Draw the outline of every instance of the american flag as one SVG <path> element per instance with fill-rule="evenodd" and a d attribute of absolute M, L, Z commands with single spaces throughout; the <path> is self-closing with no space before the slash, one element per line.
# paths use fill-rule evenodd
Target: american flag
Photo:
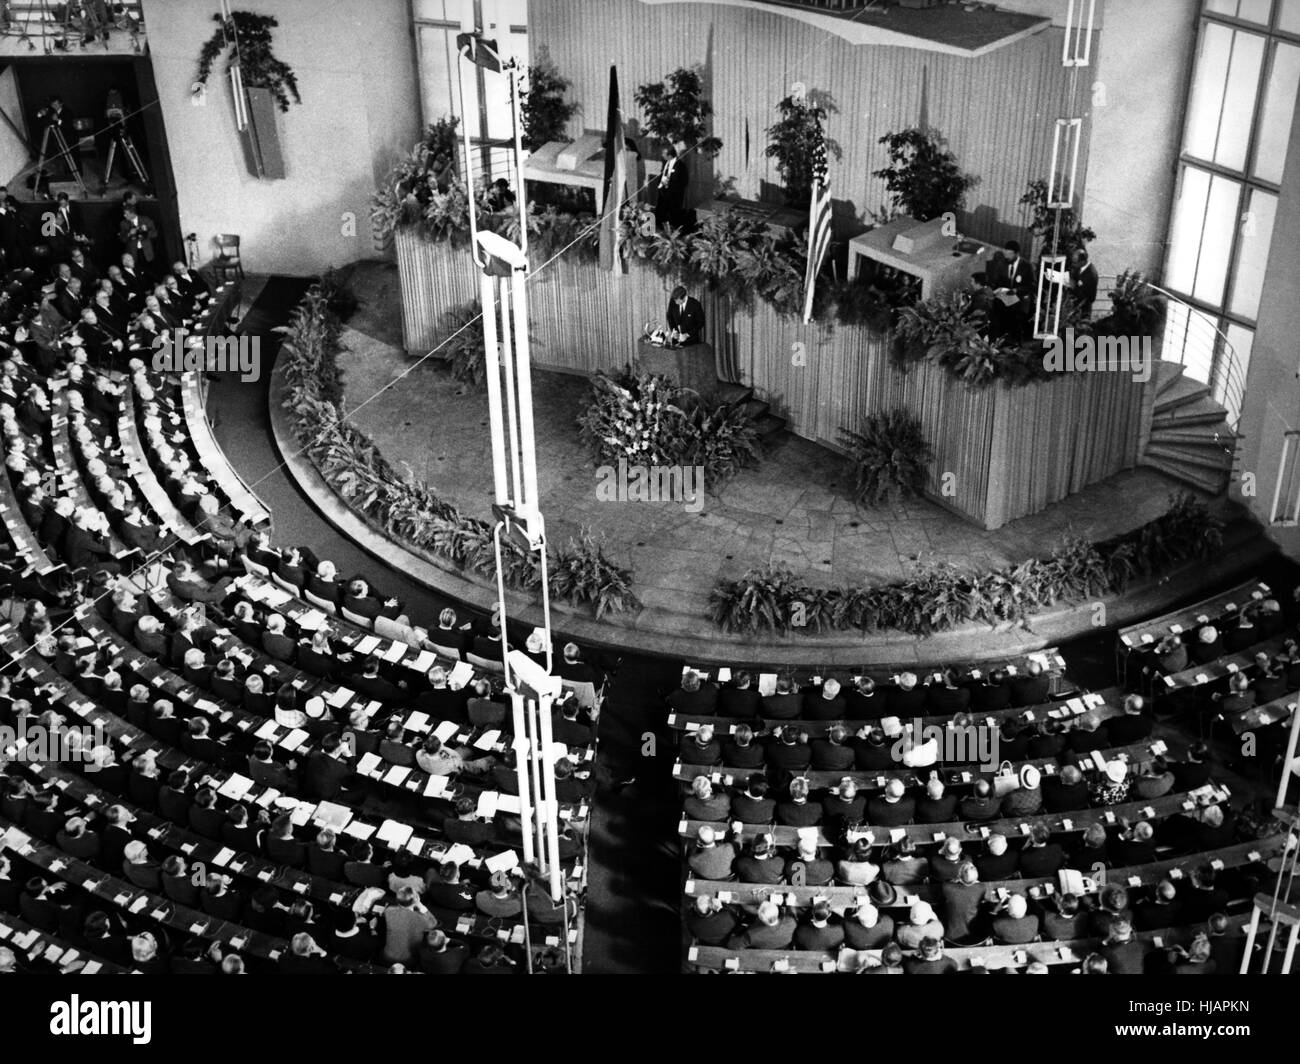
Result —
<path fill-rule="evenodd" d="M 805 282 L 804 323 L 810 322 L 812 318 L 816 279 L 830 242 L 831 234 L 831 200 L 828 177 L 826 143 L 819 124 L 813 155 L 813 177 L 808 242 L 809 252 Z"/>

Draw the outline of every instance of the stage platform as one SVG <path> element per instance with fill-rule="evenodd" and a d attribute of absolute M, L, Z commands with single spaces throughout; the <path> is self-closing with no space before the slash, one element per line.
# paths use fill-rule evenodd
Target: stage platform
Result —
<path fill-rule="evenodd" d="M 977 571 L 1049 553 L 1066 532 L 1097 540 L 1125 532 L 1160 515 L 1180 485 L 1151 468 L 1121 473 L 1031 517 L 988 532 L 927 500 L 914 500 L 872 510 L 853 504 L 849 463 L 815 443 L 781 432 L 757 466 L 739 474 L 692 512 L 681 502 L 603 502 L 596 499 L 596 468 L 574 425 L 589 386 L 582 376 L 537 371 L 534 386 L 540 488 L 551 541 L 559 545 L 584 526 L 593 529 L 611 558 L 634 569 L 634 589 L 646 607 L 639 614 L 608 617 L 599 623 L 576 611 L 559 610 L 557 628 L 587 639 L 705 660 L 870 663 L 969 658 L 1034 647 L 1094 628 L 1090 608 L 1062 609 L 1036 618 L 1033 632 L 974 626 L 921 641 L 900 633 L 835 633 L 753 641 L 721 632 L 707 617 L 708 596 L 717 581 L 769 562 L 784 564 L 819 586 L 888 582 L 904 576 L 918 559 L 945 561 Z M 401 349 L 399 276 L 389 264 L 367 263 L 352 275 L 361 306 L 344 333 L 345 406 L 385 456 L 469 514 L 489 519 L 492 484 L 485 390 L 455 382 L 443 362 L 430 358 L 416 367 Z M 496 589 L 431 562 L 395 561 L 395 548 L 348 511 L 300 458 L 290 466 L 328 518 L 378 557 L 447 592 L 490 609 Z M 1109 625 L 1142 615 L 1249 560 L 1242 552 L 1226 551 L 1222 559 L 1151 588 L 1140 588 L 1107 611 Z M 280 367 L 272 385 L 272 414 L 282 452 L 296 451 L 277 403 Z"/>

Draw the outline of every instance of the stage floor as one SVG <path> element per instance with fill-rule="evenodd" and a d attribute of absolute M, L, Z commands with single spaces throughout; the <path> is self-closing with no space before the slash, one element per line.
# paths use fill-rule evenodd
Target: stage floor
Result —
<path fill-rule="evenodd" d="M 588 525 L 611 558 L 634 567 L 634 589 L 646 606 L 702 618 L 714 583 L 770 561 L 784 564 L 821 587 L 894 580 L 906 574 L 918 558 L 948 561 L 962 568 L 985 569 L 1048 553 L 1066 532 L 1098 540 L 1132 529 L 1163 513 L 1179 484 L 1152 469 L 1140 469 L 1117 475 L 1041 512 L 987 532 L 934 503 L 920 499 L 876 509 L 860 509 L 851 501 L 852 475 L 847 461 L 815 443 L 782 432 L 770 443 L 761 462 L 706 496 L 701 512 L 688 513 L 681 502 L 607 502 L 597 499 L 596 464 L 579 440 L 575 421 L 589 389 L 585 378 L 537 370 L 533 376 L 540 489 L 551 541 L 558 544 Z M 344 336 L 347 351 L 342 355 L 347 409 L 390 461 L 409 470 L 467 513 L 488 518 L 492 491 L 486 391 L 459 385 L 436 357 L 417 364 L 401 350 L 399 285 L 395 267 L 366 262 L 355 271 L 352 282 L 362 303 Z"/>

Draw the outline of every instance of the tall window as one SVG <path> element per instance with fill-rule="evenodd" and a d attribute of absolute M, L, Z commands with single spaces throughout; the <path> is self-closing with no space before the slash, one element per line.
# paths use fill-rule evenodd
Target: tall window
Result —
<path fill-rule="evenodd" d="M 466 66 L 464 74 L 464 105 L 469 117 L 462 115 L 456 37 L 461 32 L 477 31 L 496 41 L 503 59 L 517 58 L 526 65 L 529 59 L 526 24 L 527 0 L 412 0 L 413 23 L 416 37 L 423 123 L 427 124 L 455 115 L 468 123 L 472 143 L 476 145 L 475 178 L 502 176 L 509 153 L 496 146 L 512 136 L 511 109 L 504 77 L 484 76 L 480 70 Z"/>
<path fill-rule="evenodd" d="M 1300 84 L 1300 0 L 1204 0 L 1188 105 L 1165 271 L 1166 285 L 1191 306 L 1171 309 L 1164 339 L 1164 358 L 1183 362 L 1187 374 L 1210 384 L 1214 398 L 1226 406 L 1233 420 L 1239 415 L 1289 140 Z"/>

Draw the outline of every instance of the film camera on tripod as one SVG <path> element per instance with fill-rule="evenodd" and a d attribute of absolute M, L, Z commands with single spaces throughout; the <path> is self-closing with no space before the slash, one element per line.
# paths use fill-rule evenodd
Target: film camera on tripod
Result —
<path fill-rule="evenodd" d="M 150 184 L 148 174 L 126 124 L 127 114 L 120 91 L 112 89 L 106 95 L 105 117 L 108 123 L 109 149 L 100 191 L 101 195 L 106 191 L 111 178 L 117 154 L 119 150 L 139 182 L 147 188 Z"/>

